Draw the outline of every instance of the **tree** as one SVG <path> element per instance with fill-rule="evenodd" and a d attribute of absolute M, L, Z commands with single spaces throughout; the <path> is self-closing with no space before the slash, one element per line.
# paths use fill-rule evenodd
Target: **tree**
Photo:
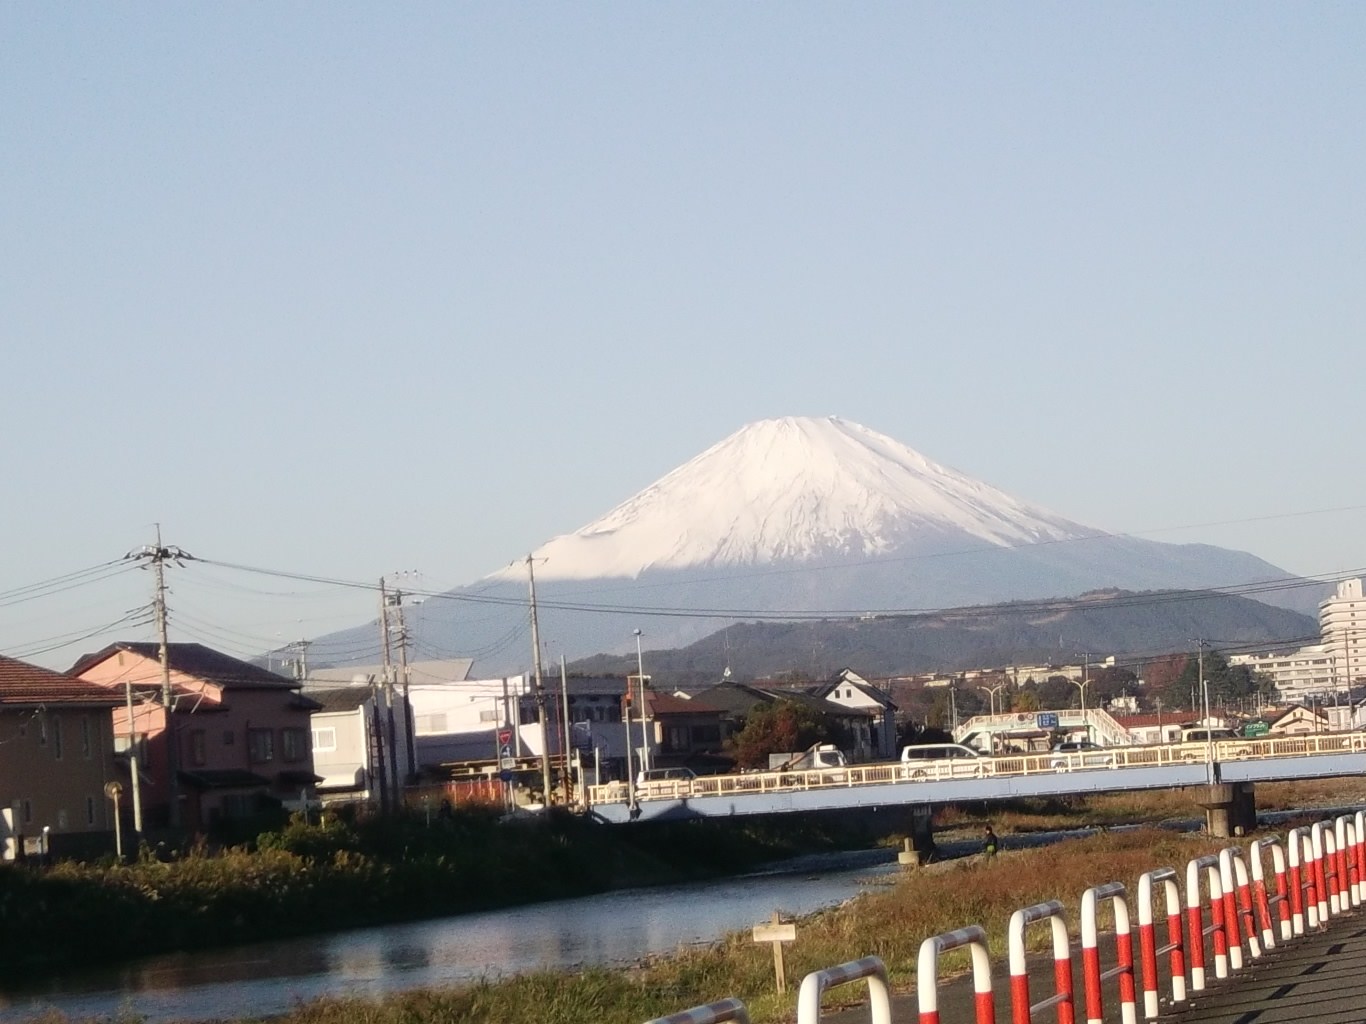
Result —
<path fill-rule="evenodd" d="M 738 768 L 766 768 L 770 754 L 801 751 L 821 742 L 837 742 L 839 731 L 828 718 L 806 704 L 790 700 L 778 700 L 755 705 L 746 716 L 744 725 L 729 741 Z"/>

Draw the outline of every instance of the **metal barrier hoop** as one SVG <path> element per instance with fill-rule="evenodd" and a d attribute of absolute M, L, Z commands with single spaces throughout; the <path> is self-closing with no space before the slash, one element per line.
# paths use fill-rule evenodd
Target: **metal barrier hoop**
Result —
<path fill-rule="evenodd" d="M 1307 928 L 1312 929 L 1318 926 L 1317 892 L 1313 863 L 1313 851 L 1310 828 L 1306 825 L 1292 829 L 1288 835 L 1288 846 L 1292 919 L 1292 929 L 1295 936 L 1304 936 Z"/>
<path fill-rule="evenodd" d="M 802 981 L 799 989 L 797 1024 L 816 1024 L 820 1020 L 821 996 L 827 989 L 867 978 L 872 1024 L 891 1024 L 891 1001 L 885 964 L 877 956 L 870 956 L 807 974 Z"/>
<path fill-rule="evenodd" d="M 1223 892 L 1225 929 L 1227 933 L 1230 970 L 1235 971 L 1241 970 L 1244 964 L 1243 945 L 1245 937 L 1251 959 L 1259 958 L 1262 952 L 1253 915 L 1248 873 L 1242 849 L 1238 847 L 1227 847 L 1219 852 L 1220 875 Z"/>
<path fill-rule="evenodd" d="M 917 993 L 920 1024 L 939 1024 L 937 977 L 938 957 L 943 952 L 964 946 L 970 947 L 974 986 L 976 1024 L 995 1024 L 995 1014 L 992 994 L 991 969 L 985 931 L 980 925 L 971 925 L 951 932 L 925 938 L 919 949 L 917 971 Z"/>
<path fill-rule="evenodd" d="M 1310 831 L 1313 848 L 1315 880 L 1318 888 L 1318 903 L 1320 924 L 1325 926 L 1331 916 L 1337 916 L 1340 912 L 1336 881 L 1335 860 L 1336 847 L 1334 835 L 1327 822 L 1321 821 L 1313 823 Z"/>
<path fill-rule="evenodd" d="M 1058 1024 L 1074 1024 L 1074 994 L 1072 981 L 1070 940 L 1063 914 L 1062 902 L 1054 900 L 1015 911 L 1008 924 L 1008 943 L 1013 1024 L 1029 1024 L 1035 1011 L 1057 1005 Z M 1054 995 L 1036 1004 L 1031 1003 L 1024 937 L 1025 925 L 1042 920 L 1050 921 L 1053 942 L 1055 987 Z"/>
<path fill-rule="evenodd" d="M 1206 972 L 1204 950 L 1204 936 L 1213 934 L 1215 978 L 1222 979 L 1228 977 L 1228 963 L 1224 928 L 1222 891 L 1217 855 L 1206 855 L 1190 860 L 1186 873 L 1187 939 L 1190 949 L 1191 975 L 1191 990 L 1200 992 L 1206 988 Z M 1207 929 L 1203 924 L 1199 882 L 1202 873 L 1206 879 L 1211 923 Z"/>
<path fill-rule="evenodd" d="M 1089 888 L 1083 894 L 1081 916 L 1083 974 L 1085 985 L 1087 1024 L 1102 1024 L 1102 1003 L 1101 982 L 1112 977 L 1119 977 L 1121 1013 L 1124 1024 L 1137 1024 L 1132 938 L 1126 891 L 1122 883 L 1113 882 Z M 1118 965 L 1102 974 L 1099 962 L 1097 915 L 1098 903 L 1103 900 L 1111 900 L 1113 908 Z"/>
<path fill-rule="evenodd" d="M 1170 953 L 1169 965 L 1173 1004 L 1186 1000 L 1185 973 L 1185 948 L 1182 937 L 1181 899 L 1174 869 L 1168 867 L 1150 871 L 1140 876 L 1138 887 L 1138 917 L 1144 993 L 1144 1017 L 1151 1019 L 1159 1015 L 1158 978 L 1158 957 L 1163 953 Z M 1159 948 L 1156 943 L 1156 931 L 1153 919 L 1153 887 L 1160 883 L 1164 890 L 1167 914 L 1167 944 Z"/>
<path fill-rule="evenodd" d="M 1255 899 L 1261 920 L 1263 944 L 1268 950 L 1277 946 L 1276 922 L 1279 922 L 1279 942 L 1287 942 L 1293 935 L 1286 874 L 1286 854 L 1279 837 L 1270 836 L 1257 840 L 1251 847 L 1252 854 L 1251 863 Z M 1269 895 L 1264 873 L 1261 853 L 1264 848 L 1271 851 L 1277 893 L 1273 896 Z M 1273 920 L 1272 909 L 1273 904 L 1277 910 L 1276 916 Z"/>
<path fill-rule="evenodd" d="M 650 1020 L 645 1024 L 722 1024 L 733 1021 L 739 1024 L 749 1024 L 748 1013 L 742 1001 L 735 997 L 719 1001 Z"/>

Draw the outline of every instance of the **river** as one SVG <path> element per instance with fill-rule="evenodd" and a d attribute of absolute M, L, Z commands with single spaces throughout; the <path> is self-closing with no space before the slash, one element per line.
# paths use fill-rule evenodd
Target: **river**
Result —
<path fill-rule="evenodd" d="M 377 996 L 391 992 L 441 986 L 537 969 L 625 963 L 713 939 L 767 920 L 775 910 L 794 916 L 843 902 L 869 886 L 892 881 L 897 870 L 893 851 L 803 857 L 760 873 L 704 883 L 632 889 L 495 911 L 213 950 L 151 957 L 115 967 L 50 978 L 32 989 L 0 991 L 0 1020 L 24 1021 L 56 1009 L 71 1018 L 135 1016 L 153 1023 L 264 1016 L 286 1011 L 299 1002 L 327 995 Z"/>

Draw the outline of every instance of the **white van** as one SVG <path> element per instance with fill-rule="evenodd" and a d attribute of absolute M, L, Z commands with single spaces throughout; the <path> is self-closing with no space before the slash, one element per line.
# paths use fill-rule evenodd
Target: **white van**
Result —
<path fill-rule="evenodd" d="M 907 745 L 901 752 L 900 776 L 905 779 L 979 777 L 989 773 L 991 764 L 971 748 L 957 743 Z"/>

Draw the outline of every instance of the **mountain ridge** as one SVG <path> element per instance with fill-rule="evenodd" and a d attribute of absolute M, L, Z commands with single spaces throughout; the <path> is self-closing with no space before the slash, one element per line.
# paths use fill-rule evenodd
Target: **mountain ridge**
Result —
<path fill-rule="evenodd" d="M 1211 589 L 1294 579 L 1288 573 L 1251 554 L 1202 544 L 1170 544 L 1093 530 L 937 463 L 877 431 L 835 418 L 789 417 L 748 424 L 583 527 L 552 539 L 534 551 L 542 649 L 551 660 L 633 650 L 638 629 L 652 648 L 681 647 L 736 621 L 782 614 L 894 614 L 1032 599 L 1062 599 L 1104 587 L 1126 590 Z M 481 675 L 520 673 L 530 664 L 527 567 L 523 562 L 422 602 L 407 621 L 423 657 L 472 656 Z M 320 665 L 363 664 L 378 657 L 378 628 L 369 624 L 314 640 L 309 659 Z M 1267 603 L 1311 612 L 1322 594 L 1296 589 L 1268 594 Z"/>

